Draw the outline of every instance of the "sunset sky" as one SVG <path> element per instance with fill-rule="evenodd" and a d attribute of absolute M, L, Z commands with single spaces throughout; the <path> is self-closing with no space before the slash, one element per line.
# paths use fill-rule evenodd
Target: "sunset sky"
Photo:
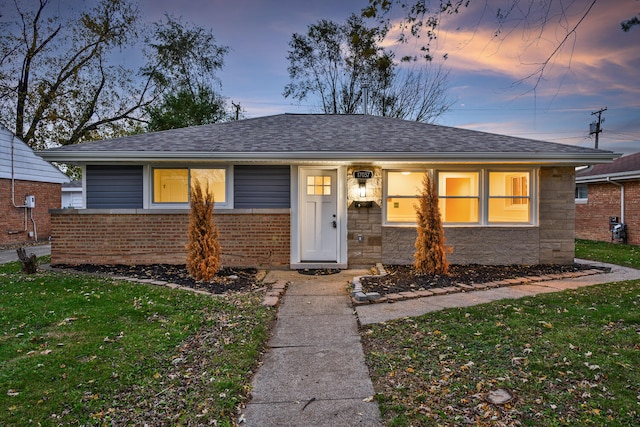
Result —
<path fill-rule="evenodd" d="M 635 0 L 597 1 L 592 10 L 547 69 L 536 90 L 532 90 L 537 78 L 519 81 L 535 71 L 539 62 L 548 56 L 566 34 L 565 28 L 572 28 L 593 0 L 553 2 L 568 5 L 565 22 L 554 9 L 541 38 L 534 27 L 528 33 L 519 27 L 502 40 L 490 38 L 496 29 L 493 5 L 505 5 L 502 0 L 472 0 L 471 7 L 446 21 L 432 52 L 437 59 L 448 53 L 445 65 L 450 71 L 450 96 L 455 102 L 450 111 L 438 120 L 440 124 L 589 147 L 594 147 L 594 138 L 589 136 L 589 123 L 596 119 L 591 113 L 605 107 L 603 131 L 600 135 L 599 148 L 624 153 L 640 152 L 640 26 L 625 34 L 620 28 L 620 22 L 640 12 L 640 2 Z M 212 29 L 219 43 L 232 47 L 221 74 L 223 94 L 244 107 L 247 118 L 285 112 L 316 112 L 317 103 L 311 99 L 300 106 L 281 95 L 288 80 L 286 56 L 292 33 L 305 33 L 307 27 L 322 18 L 341 21 L 367 4 L 366 0 L 238 0 L 234 1 L 206 0 L 177 2 L 168 0 L 144 0 L 139 4 L 147 20 L 158 20 L 166 12 L 185 21 Z M 398 58 L 408 51 L 415 52 L 418 45 L 409 43 L 395 48 Z"/>
<path fill-rule="evenodd" d="M 627 154 L 640 151 L 640 25 L 626 33 L 621 30 L 620 22 L 640 13 L 640 0 L 597 0 L 590 13 L 545 70 L 542 79 L 527 78 L 578 22 L 593 0 L 553 0 L 554 8 L 562 5 L 566 8 L 564 16 L 556 9 L 551 9 L 546 26 L 541 33 L 539 27 L 505 27 L 501 38 L 492 38 L 496 28 L 495 13 L 498 6 L 513 5 L 511 0 L 471 0 L 471 7 L 444 19 L 438 39 L 432 46 L 432 53 L 439 62 L 446 53 L 445 67 L 450 71 L 448 96 L 455 102 L 449 112 L 439 118 L 439 124 L 589 147 L 594 147 L 594 138 L 589 136 L 589 124 L 596 119 L 591 113 L 605 107 L 603 131 L 600 135 L 599 148 Z M 288 112 L 295 113 L 318 112 L 318 103 L 311 98 L 300 105 L 281 96 L 285 85 L 289 82 L 286 57 L 292 33 L 303 33 L 320 19 L 343 21 L 352 13 L 358 13 L 369 2 L 362 0 L 137 0 L 145 21 L 156 22 L 167 13 L 188 23 L 211 29 L 218 42 L 231 48 L 222 71 L 218 73 L 222 83 L 222 94 L 243 107 L 247 118 Z M 394 45 L 395 38 L 389 37 L 387 47 L 395 51 L 398 58 L 407 53 L 415 53 L 420 45 L 412 42 L 400 46 Z M 538 16 L 533 12 L 528 19 L 534 19 Z"/>

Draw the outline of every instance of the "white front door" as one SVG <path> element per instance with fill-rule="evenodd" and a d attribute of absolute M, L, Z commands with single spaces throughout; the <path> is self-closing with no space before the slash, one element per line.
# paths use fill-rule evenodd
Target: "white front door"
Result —
<path fill-rule="evenodd" d="M 336 262 L 338 258 L 338 232 L 339 228 L 337 214 L 337 169 L 310 169 L 302 168 L 300 172 L 300 212 L 300 254 L 302 262 Z"/>

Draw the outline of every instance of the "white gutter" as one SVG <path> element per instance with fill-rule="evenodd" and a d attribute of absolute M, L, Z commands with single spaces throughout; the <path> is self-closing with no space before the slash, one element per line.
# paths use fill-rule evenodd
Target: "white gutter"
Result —
<path fill-rule="evenodd" d="M 619 186 L 621 189 L 621 194 L 620 198 L 621 200 L 620 215 L 620 223 L 624 224 L 625 222 L 625 189 L 624 184 L 613 181 L 612 181 L 610 177 L 607 177 L 607 182 L 614 185 Z"/>
<path fill-rule="evenodd" d="M 629 180 L 640 179 L 640 171 L 636 170 L 632 171 L 629 171 L 606 174 L 594 175 L 581 177 L 576 175 L 576 183 L 587 183 L 606 182 L 610 182 L 610 179 L 623 180 Z"/>
<path fill-rule="evenodd" d="M 356 161 L 361 162 L 372 161 L 393 162 L 468 163 L 485 163 L 490 162 L 511 163 L 554 164 L 578 166 L 587 163 L 608 163 L 621 155 L 613 153 L 592 153 L 572 154 L 568 153 L 486 152 L 361 152 L 319 152 L 315 151 L 293 152 L 221 152 L 209 151 L 205 152 L 137 151 L 45 151 L 35 153 L 47 161 L 78 162 L 115 162 L 128 161 L 145 162 L 155 160 L 180 161 L 246 161 L 289 160 L 293 162 L 298 161 Z"/>

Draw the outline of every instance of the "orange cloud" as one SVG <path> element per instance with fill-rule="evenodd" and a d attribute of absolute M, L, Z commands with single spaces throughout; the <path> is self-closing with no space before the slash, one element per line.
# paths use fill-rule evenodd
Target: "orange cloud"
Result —
<path fill-rule="evenodd" d="M 443 18 L 437 39 L 429 46 L 435 58 L 447 54 L 446 66 L 453 71 L 505 78 L 513 82 L 526 78 L 525 85 L 536 85 L 542 65 L 549 59 L 542 76 L 546 84 L 537 86 L 537 95 L 557 95 L 567 92 L 597 93 L 609 89 L 630 91 L 637 95 L 640 88 L 625 86 L 624 81 L 635 81 L 640 60 L 640 51 L 637 47 L 639 30 L 634 33 L 623 33 L 620 28 L 620 22 L 636 14 L 638 5 L 635 0 L 617 0 L 615 9 L 598 1 L 573 34 L 566 35 L 578 23 L 590 2 L 574 2 L 563 15 L 553 9 L 547 17 L 548 21 L 543 28 L 532 26 L 525 28 L 527 21 L 518 21 L 518 26 L 506 28 L 501 35 L 495 37 L 496 23 L 491 12 L 480 9 L 484 2 L 473 2 L 469 9 L 464 9 L 457 15 Z M 397 24 L 389 34 L 384 45 L 394 49 L 398 57 L 417 54 L 423 39 L 413 40 L 399 46 L 396 41 L 401 32 Z M 573 81 L 573 85 L 566 84 L 564 89 L 556 83 L 563 79 Z M 553 52 L 566 37 L 565 43 L 555 53 Z M 483 11 L 485 18 L 477 18 Z M 535 18 L 533 14 L 526 19 Z"/>

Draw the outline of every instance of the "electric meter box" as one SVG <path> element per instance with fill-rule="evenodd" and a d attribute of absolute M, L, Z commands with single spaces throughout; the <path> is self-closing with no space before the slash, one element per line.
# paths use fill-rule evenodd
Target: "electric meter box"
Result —
<path fill-rule="evenodd" d="M 35 196 L 33 195 L 27 195 L 25 199 L 25 206 L 28 208 L 35 208 Z"/>

